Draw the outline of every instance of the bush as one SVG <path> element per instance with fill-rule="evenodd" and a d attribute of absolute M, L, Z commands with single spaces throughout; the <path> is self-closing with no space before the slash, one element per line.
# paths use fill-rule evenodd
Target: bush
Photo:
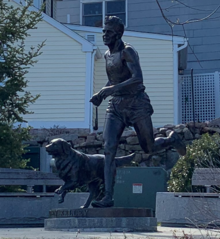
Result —
<path fill-rule="evenodd" d="M 28 140 L 29 138 L 29 129 L 27 128 L 18 127 L 14 128 L 14 127 L 7 124 L 2 124 L 1 122 L 0 127 L 0 167 L 5 168 L 11 168 L 9 167 L 16 168 L 23 168 L 26 166 L 27 160 L 22 158 L 23 154 L 25 154 L 25 146 L 26 146 L 23 142 L 23 140 Z"/>
<path fill-rule="evenodd" d="M 191 184 L 192 176 L 195 167 L 205 168 L 210 167 L 220 167 L 220 138 L 219 134 L 210 135 L 205 133 L 199 140 L 194 140 L 192 144 L 187 146 L 187 152 L 185 156 L 181 157 L 173 168 L 171 172 L 170 179 L 168 182 L 168 191 L 173 192 L 183 192 L 198 191 L 199 187 L 192 188 Z"/>

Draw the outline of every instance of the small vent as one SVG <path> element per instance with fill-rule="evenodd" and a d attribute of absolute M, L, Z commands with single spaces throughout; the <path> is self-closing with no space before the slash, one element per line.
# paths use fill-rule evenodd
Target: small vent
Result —
<path fill-rule="evenodd" d="M 87 34 L 86 37 L 87 40 L 92 43 L 95 44 L 96 40 L 96 36 L 93 34 Z"/>

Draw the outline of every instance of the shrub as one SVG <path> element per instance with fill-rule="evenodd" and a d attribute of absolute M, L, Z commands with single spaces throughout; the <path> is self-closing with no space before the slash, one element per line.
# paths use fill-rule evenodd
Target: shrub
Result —
<path fill-rule="evenodd" d="M 209 135 L 209 133 L 202 135 L 201 139 L 194 140 L 192 144 L 187 146 L 187 152 L 185 156 L 181 157 L 173 168 L 171 172 L 170 179 L 168 182 L 168 191 L 175 192 L 183 192 L 198 191 L 199 187 L 192 188 L 191 184 L 192 176 L 195 167 L 205 168 L 210 167 L 220 167 L 220 138 L 219 134 Z"/>

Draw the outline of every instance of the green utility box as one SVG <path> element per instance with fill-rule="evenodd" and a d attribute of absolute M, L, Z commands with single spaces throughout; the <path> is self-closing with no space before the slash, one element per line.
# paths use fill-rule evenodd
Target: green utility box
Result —
<path fill-rule="evenodd" d="M 155 212 L 156 196 L 156 192 L 167 192 L 167 184 L 166 186 L 167 176 L 166 171 L 160 167 L 128 167 L 124 168 L 117 168 L 116 181 L 114 191 L 114 203 L 115 207 L 142 208 L 147 208 L 151 209 Z"/>

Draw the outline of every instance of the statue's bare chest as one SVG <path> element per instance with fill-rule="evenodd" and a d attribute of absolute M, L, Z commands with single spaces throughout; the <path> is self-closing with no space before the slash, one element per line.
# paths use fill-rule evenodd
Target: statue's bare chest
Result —
<path fill-rule="evenodd" d="M 121 56 L 121 52 L 116 52 L 118 53 L 110 54 L 106 54 L 106 70 L 110 79 L 111 83 L 116 84 L 121 82 L 129 78 L 130 76 L 130 72 L 125 62 L 122 58 Z M 117 82 L 114 81 L 119 81 Z"/>

